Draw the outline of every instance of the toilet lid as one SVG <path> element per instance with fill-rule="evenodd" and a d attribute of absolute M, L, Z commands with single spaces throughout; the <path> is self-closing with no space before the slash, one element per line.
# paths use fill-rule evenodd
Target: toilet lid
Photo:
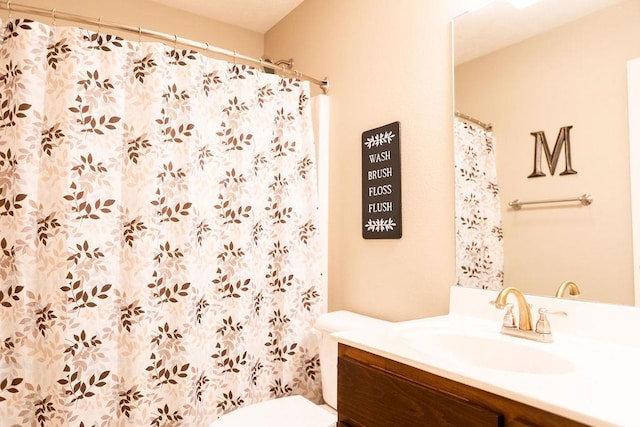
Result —
<path fill-rule="evenodd" d="M 301 396 L 290 396 L 281 398 L 269 400 L 241 408 L 227 414 L 212 423 L 209 427 L 245 427 L 249 426 L 272 427 L 298 427 L 302 426 L 309 427 L 335 427 L 337 420 L 337 416 Z"/>

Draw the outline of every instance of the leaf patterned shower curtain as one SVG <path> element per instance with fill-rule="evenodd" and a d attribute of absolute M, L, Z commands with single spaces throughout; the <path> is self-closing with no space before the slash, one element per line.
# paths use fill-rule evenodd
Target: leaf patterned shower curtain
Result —
<path fill-rule="evenodd" d="M 504 257 L 502 221 L 498 188 L 494 141 L 493 133 L 475 124 L 468 123 L 456 117 L 454 123 L 456 240 L 456 268 L 457 282 L 459 286 L 483 289 L 499 290 L 503 287 L 504 271 Z"/>
<path fill-rule="evenodd" d="M 5 25 L 0 52 L 0 408 L 1 425 L 78 426 L 205 426 L 225 412 L 256 401 L 297 393 L 318 401 L 320 392 L 317 340 L 311 329 L 321 309 L 319 240 L 317 226 L 316 177 L 308 84 L 156 43 L 134 43 L 115 36 L 20 19 Z"/>

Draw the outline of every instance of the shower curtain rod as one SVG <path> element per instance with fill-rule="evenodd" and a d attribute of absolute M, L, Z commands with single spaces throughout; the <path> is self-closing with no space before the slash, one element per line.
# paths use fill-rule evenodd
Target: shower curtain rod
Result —
<path fill-rule="evenodd" d="M 14 12 L 31 14 L 53 18 L 53 20 L 60 19 L 65 21 L 98 26 L 98 32 L 103 27 L 111 29 L 124 31 L 138 34 L 139 38 L 143 36 L 163 41 L 190 47 L 233 58 L 256 66 L 273 68 L 274 65 L 262 59 L 258 59 L 236 53 L 238 52 L 212 46 L 208 43 L 199 42 L 161 32 L 128 25 L 104 21 L 100 18 L 96 19 L 91 18 L 59 11 L 55 9 L 46 9 L 14 3 L 10 0 L 0 2 L 0 9 L 6 10 L 10 13 Z M 279 73 L 308 81 L 319 86 L 325 95 L 329 88 L 329 82 L 327 78 L 321 80 L 304 74 L 296 70 L 286 69 L 283 65 L 280 69 L 276 68 Z"/>
<path fill-rule="evenodd" d="M 486 130 L 489 131 L 493 130 L 492 129 L 492 124 L 488 124 L 481 121 L 465 114 L 455 111 L 455 116 L 472 123 L 480 126 Z"/>

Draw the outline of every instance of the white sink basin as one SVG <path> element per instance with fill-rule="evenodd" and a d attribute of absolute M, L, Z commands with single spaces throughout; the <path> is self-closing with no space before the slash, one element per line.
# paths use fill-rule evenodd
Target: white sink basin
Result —
<path fill-rule="evenodd" d="M 553 346 L 553 343 L 540 343 L 512 337 L 501 335 L 496 331 L 494 336 L 489 335 L 446 330 L 425 328 L 408 328 L 396 330 L 397 336 L 404 344 L 435 361 L 444 361 L 448 363 L 463 364 L 478 368 L 529 374 L 562 374 L 574 371 L 575 366 L 570 360 L 546 350 L 544 346 Z"/>
<path fill-rule="evenodd" d="M 551 343 L 541 343 L 500 333 L 502 314 L 486 303 L 494 300 L 496 292 L 453 286 L 451 296 L 451 313 L 446 315 L 398 322 L 385 327 L 375 327 L 349 330 L 333 334 L 339 343 L 366 351 L 435 375 L 509 399 L 563 416 L 587 425 L 607 427 L 626 426 L 640 426 L 638 394 L 626 390 L 635 390 L 640 382 L 640 335 L 631 330 L 631 326 L 640 324 L 640 310 L 636 307 L 624 307 L 533 296 L 529 299 L 535 307 L 545 307 L 554 311 L 565 311 L 570 315 L 565 319 L 553 320 L 552 328 L 555 341 Z"/>

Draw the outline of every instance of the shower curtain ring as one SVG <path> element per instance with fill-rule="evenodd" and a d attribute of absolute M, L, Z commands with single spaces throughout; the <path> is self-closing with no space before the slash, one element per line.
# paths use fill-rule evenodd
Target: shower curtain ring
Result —
<path fill-rule="evenodd" d="M 177 50 L 177 36 L 178 35 L 174 34 L 174 50 Z"/>
<path fill-rule="evenodd" d="M 54 7 L 51 12 L 53 20 L 52 23 L 53 26 L 57 25 L 56 24 L 56 10 Z"/>
<path fill-rule="evenodd" d="M 12 19 L 12 15 L 11 0 L 7 0 L 6 5 L 9 12 L 8 17 L 9 21 L 10 20 Z"/>
<path fill-rule="evenodd" d="M 102 22 L 102 18 L 101 15 L 98 19 L 98 36 L 99 36 L 101 32 Z"/>
<path fill-rule="evenodd" d="M 142 34 L 141 29 L 140 25 L 139 27 L 138 25 L 138 33 L 139 37 L 138 39 L 138 43 L 141 43 Z"/>

